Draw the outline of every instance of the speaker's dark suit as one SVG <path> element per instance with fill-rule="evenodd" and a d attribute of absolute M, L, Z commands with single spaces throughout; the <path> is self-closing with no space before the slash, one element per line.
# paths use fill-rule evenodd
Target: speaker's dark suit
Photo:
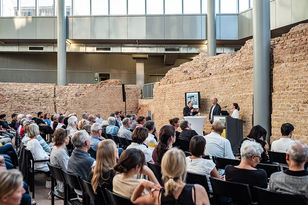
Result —
<path fill-rule="evenodd" d="M 216 104 L 215 108 L 213 110 L 214 105 L 211 106 L 209 114 L 209 120 L 214 120 L 212 119 L 211 118 L 211 112 L 213 112 L 212 116 L 216 115 L 220 115 L 221 111 L 221 108 L 219 104 Z"/>

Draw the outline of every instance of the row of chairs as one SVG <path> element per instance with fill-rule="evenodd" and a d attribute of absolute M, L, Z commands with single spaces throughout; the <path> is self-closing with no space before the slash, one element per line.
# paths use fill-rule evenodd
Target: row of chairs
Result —
<path fill-rule="evenodd" d="M 255 204 L 255 200 L 260 205 L 285 204 L 290 204 L 292 203 L 300 205 L 305 204 L 306 198 L 302 196 L 278 193 L 269 191 L 263 188 L 255 187 L 251 191 L 249 185 L 240 183 L 225 181 L 215 178 L 210 177 L 210 182 L 212 186 L 213 192 L 210 192 L 208 185 L 208 181 L 206 176 L 187 172 L 186 183 L 191 184 L 199 184 L 204 187 L 207 192 L 209 196 L 213 196 L 210 201 L 214 204 L 223 204 L 227 203 L 246 204 Z M 161 172 L 161 167 L 156 164 L 148 163 L 149 168 L 153 171 L 155 175 L 160 181 L 161 185 L 163 185 Z M 289 203 L 283 203 L 287 201 Z M 223 201 L 220 199 L 224 199 Z"/>
<path fill-rule="evenodd" d="M 42 173 L 49 175 L 49 172 L 45 172 L 36 170 L 34 168 L 36 163 L 44 162 L 48 162 L 49 160 L 50 159 L 44 160 L 34 160 L 33 156 L 31 152 L 32 151 L 27 150 L 25 146 L 21 145 L 20 148 L 18 155 L 19 167 L 19 169 L 22 173 L 25 181 L 29 186 L 30 190 L 32 193 L 32 198 L 35 198 L 35 174 Z"/>
<path fill-rule="evenodd" d="M 55 196 L 63 200 L 64 200 L 64 205 L 70 204 L 85 205 L 132 205 L 129 198 L 125 198 L 103 187 L 98 187 L 97 194 L 94 194 L 92 187 L 90 182 L 86 181 L 75 175 L 64 171 L 59 167 L 51 165 L 52 164 L 48 163 L 50 170 L 52 179 L 51 194 L 51 204 L 54 205 Z M 64 197 L 60 196 L 55 192 L 55 188 L 56 180 L 62 182 L 64 185 Z M 73 190 L 80 190 L 82 194 L 82 199 L 76 198 Z"/>
<path fill-rule="evenodd" d="M 216 165 L 216 168 L 219 169 L 226 169 L 224 168 L 228 165 L 231 165 L 236 166 L 240 164 L 240 160 L 235 159 L 231 159 L 216 157 L 212 156 L 212 159 Z M 272 173 L 280 171 L 281 169 L 280 165 L 278 163 L 272 162 L 274 163 L 259 163 L 256 168 L 263 169 L 266 171 L 268 178 L 270 177 Z M 210 156 L 206 155 L 202 157 L 206 159 L 210 159 Z M 189 152 L 185 152 L 186 156 L 190 156 L 192 154 Z"/>
<path fill-rule="evenodd" d="M 244 184 L 240 183 L 225 181 L 215 178 L 210 177 L 210 181 L 212 186 L 214 198 L 214 204 L 226 204 L 232 202 L 232 204 L 256 204 L 261 205 L 284 204 L 290 204 L 303 205 L 307 205 L 307 197 L 300 195 L 296 195 L 273 192 L 263 188 L 257 187 L 250 188 L 248 184 Z"/>
<path fill-rule="evenodd" d="M 113 136 L 109 134 L 106 134 L 106 138 L 108 139 L 112 139 L 118 146 L 119 147 L 123 148 L 124 149 L 125 149 L 130 145 L 132 141 L 122 137 L 117 136 Z"/>

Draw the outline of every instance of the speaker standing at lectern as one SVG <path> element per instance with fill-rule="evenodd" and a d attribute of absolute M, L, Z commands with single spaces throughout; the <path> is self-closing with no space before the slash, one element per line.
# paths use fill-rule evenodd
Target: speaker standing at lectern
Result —
<path fill-rule="evenodd" d="M 218 105 L 218 100 L 217 98 L 213 98 L 212 103 L 213 104 L 210 109 L 209 116 L 209 120 L 212 125 L 213 121 L 213 116 L 216 115 L 220 115 L 221 111 L 221 108 L 219 104 Z"/>
<path fill-rule="evenodd" d="M 184 107 L 183 111 L 183 115 L 186 116 L 192 116 L 196 115 L 199 111 L 199 109 L 194 109 L 193 107 L 194 103 L 193 101 L 189 101 L 187 106 L 185 107 Z"/>

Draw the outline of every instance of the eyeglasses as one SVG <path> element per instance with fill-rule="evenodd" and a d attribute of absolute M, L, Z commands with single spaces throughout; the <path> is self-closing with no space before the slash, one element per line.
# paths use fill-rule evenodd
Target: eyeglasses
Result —
<path fill-rule="evenodd" d="M 260 156 L 254 156 L 259 159 L 260 162 L 262 159 L 262 157 Z"/>

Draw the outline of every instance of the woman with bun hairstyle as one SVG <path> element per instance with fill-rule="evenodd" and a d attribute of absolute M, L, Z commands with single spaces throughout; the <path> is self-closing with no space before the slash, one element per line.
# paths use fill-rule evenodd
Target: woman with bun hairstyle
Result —
<path fill-rule="evenodd" d="M 176 140 L 175 133 L 175 129 L 173 126 L 169 125 L 166 125 L 162 127 L 159 132 L 159 142 L 157 146 L 155 148 L 152 155 L 153 160 L 155 164 L 161 164 L 161 159 L 162 161 L 163 156 L 168 150 L 172 148 L 172 146 Z"/>
<path fill-rule="evenodd" d="M 148 176 L 149 180 L 155 184 L 159 184 L 154 174 L 146 165 L 144 153 L 138 149 L 132 148 L 126 150 L 122 153 L 118 162 L 114 167 L 114 169 L 117 173 L 113 179 L 113 192 L 114 192 L 126 198 L 130 198 L 136 187 L 142 182 L 148 180 L 142 179 L 140 175 L 144 175 Z"/>
<path fill-rule="evenodd" d="M 142 182 L 135 190 L 130 200 L 135 204 L 149 204 L 158 205 L 162 204 L 193 205 L 210 205 L 209 201 L 208 196 L 205 190 L 201 185 L 195 184 L 187 184 L 184 182 L 186 177 L 186 162 L 185 155 L 183 151 L 176 148 L 172 148 L 166 152 L 162 160 L 161 166 L 163 179 L 165 183 L 163 188 L 159 189 L 156 185 L 150 182 Z M 152 191 L 151 194 L 141 195 L 144 190 Z"/>

